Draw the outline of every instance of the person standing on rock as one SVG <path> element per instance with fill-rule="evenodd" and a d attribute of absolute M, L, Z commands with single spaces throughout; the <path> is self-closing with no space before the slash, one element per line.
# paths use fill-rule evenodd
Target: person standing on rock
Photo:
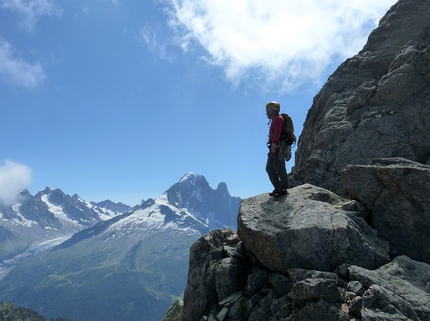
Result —
<path fill-rule="evenodd" d="M 269 195 L 271 196 L 278 197 L 287 194 L 287 190 L 289 186 L 288 178 L 284 159 L 279 160 L 278 156 L 280 139 L 281 139 L 282 131 L 284 124 L 284 120 L 280 114 L 280 104 L 274 101 L 266 104 L 266 115 L 269 120 L 270 129 L 269 130 L 269 136 L 267 144 L 269 149 L 266 167 L 266 171 L 274 189 Z"/>

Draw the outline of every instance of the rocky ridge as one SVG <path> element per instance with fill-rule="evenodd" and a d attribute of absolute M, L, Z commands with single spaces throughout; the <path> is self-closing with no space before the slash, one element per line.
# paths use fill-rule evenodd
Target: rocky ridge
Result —
<path fill-rule="evenodd" d="M 341 172 L 348 164 L 368 164 L 375 158 L 403 157 L 424 164 L 430 164 L 430 85 L 430 18 L 430 6 L 428 1 L 416 0 L 401 0 L 394 5 L 380 21 L 379 26 L 370 35 L 367 43 L 359 53 L 341 64 L 314 98 L 313 104 L 308 112 L 298 144 L 292 176 L 292 181 L 296 184 L 309 183 L 326 188 L 338 194 L 341 190 L 339 186 Z"/>
<path fill-rule="evenodd" d="M 237 232 L 230 229 L 216 230 L 202 237 L 191 246 L 188 279 L 183 300 L 177 300 L 162 321 L 249 321 L 318 321 L 357 320 L 372 321 L 399 320 L 430 321 L 430 258 L 428 245 L 430 240 L 430 179 L 430 2 L 419 0 L 399 0 L 384 16 L 360 53 L 343 63 L 329 79 L 314 100 L 298 142 L 295 165 L 291 175 L 293 186 L 288 195 L 275 199 L 265 194 L 242 200 L 239 212 Z"/>
<path fill-rule="evenodd" d="M 207 320 L 216 321 L 251 320 L 290 321 L 315 320 L 319 321 L 356 320 L 401 320 L 430 321 L 430 262 L 425 245 L 429 243 L 430 217 L 428 208 L 422 213 L 425 202 L 414 202 L 417 208 L 402 212 L 400 207 L 390 206 L 390 200 L 406 198 L 404 192 L 389 187 L 395 185 L 400 186 L 401 176 L 396 182 L 394 173 L 416 170 L 416 177 L 428 178 L 430 167 L 403 159 L 395 158 L 375 162 L 372 166 L 350 165 L 342 174 L 342 185 L 346 191 L 355 192 L 357 184 L 354 178 L 360 170 L 367 181 L 377 181 L 382 173 L 393 178 L 392 185 L 383 185 L 378 199 L 373 193 L 358 195 L 356 200 L 343 199 L 327 189 L 308 184 L 301 185 L 290 190 L 288 196 L 275 199 L 265 194 L 243 200 L 239 211 L 237 232 L 230 229 L 216 230 L 202 237 L 191 246 L 188 279 L 183 301 L 178 300 L 169 311 L 164 320 L 196 321 Z M 384 238 L 378 227 L 379 214 L 389 217 L 391 233 L 398 234 L 398 238 Z M 430 193 L 427 186 L 418 184 L 415 188 L 416 195 Z M 421 218 L 419 229 L 415 229 L 410 218 Z M 418 250 L 411 253 L 418 241 L 421 245 Z"/>

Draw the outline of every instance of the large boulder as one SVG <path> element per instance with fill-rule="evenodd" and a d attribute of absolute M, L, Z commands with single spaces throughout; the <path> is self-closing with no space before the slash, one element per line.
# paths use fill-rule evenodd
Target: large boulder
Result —
<path fill-rule="evenodd" d="M 372 269 L 377 268 L 389 261 L 389 251 L 388 242 L 377 237 L 377 232 L 370 227 L 364 220 L 347 211 L 343 210 L 337 206 L 342 204 L 341 198 L 330 191 L 308 184 L 288 190 L 290 195 L 276 199 L 265 194 L 245 199 L 241 203 L 238 218 L 238 234 L 246 249 L 252 252 L 264 266 L 273 271 L 283 273 L 291 268 L 313 269 L 323 271 L 331 271 L 343 263 L 349 263 Z"/>
<path fill-rule="evenodd" d="M 365 204 L 371 212 L 371 222 L 380 235 L 389 241 L 393 254 L 404 254 L 416 260 L 430 263 L 430 214 L 430 166 L 425 165 L 400 158 L 393 158 L 389 159 L 375 159 L 371 165 L 351 165 L 346 167 L 342 174 L 341 185 L 345 194 Z"/>
<path fill-rule="evenodd" d="M 326 188 L 339 194 L 339 184 L 341 172 L 348 164 L 368 164 L 375 158 L 402 157 L 425 164 L 430 161 L 430 21 L 430 2 L 419 0 L 401 0 L 394 5 L 380 21 L 380 26 L 371 33 L 366 44 L 360 53 L 341 64 L 316 96 L 306 118 L 295 155 L 295 165 L 292 171 L 291 182 L 295 185 L 309 183 Z"/>

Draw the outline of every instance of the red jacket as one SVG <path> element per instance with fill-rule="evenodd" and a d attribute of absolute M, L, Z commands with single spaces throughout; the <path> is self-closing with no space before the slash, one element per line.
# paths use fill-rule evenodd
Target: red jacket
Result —
<path fill-rule="evenodd" d="M 279 115 L 274 116 L 271 121 L 271 125 L 269 131 L 269 137 L 268 144 L 278 144 L 279 141 L 281 137 L 282 131 L 284 124 L 284 120 L 282 116 L 278 114 Z"/>

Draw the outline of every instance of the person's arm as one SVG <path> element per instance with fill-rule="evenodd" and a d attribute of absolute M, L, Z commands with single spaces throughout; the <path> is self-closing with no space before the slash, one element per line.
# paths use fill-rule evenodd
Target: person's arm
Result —
<path fill-rule="evenodd" d="M 274 117 L 273 122 L 274 129 L 273 138 L 273 143 L 277 145 L 278 144 L 282 134 L 283 124 L 284 126 L 284 121 L 283 117 L 279 115 L 279 116 Z"/>
<path fill-rule="evenodd" d="M 281 138 L 284 121 L 283 117 L 279 115 L 279 116 L 274 117 L 272 120 L 273 132 L 272 143 L 272 147 L 271 149 L 272 153 L 275 153 L 277 149 L 280 138 Z"/>

